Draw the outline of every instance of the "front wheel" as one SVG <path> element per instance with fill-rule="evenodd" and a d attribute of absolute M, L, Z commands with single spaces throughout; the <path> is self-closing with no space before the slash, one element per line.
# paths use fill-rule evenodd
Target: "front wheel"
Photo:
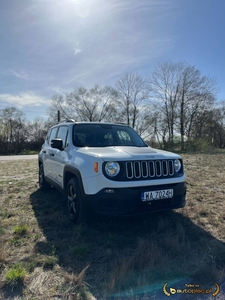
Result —
<path fill-rule="evenodd" d="M 43 166 L 42 162 L 39 166 L 39 186 L 41 190 L 46 190 L 50 189 L 51 186 L 50 185 L 45 179 Z"/>
<path fill-rule="evenodd" d="M 73 178 L 68 182 L 66 194 L 67 198 L 68 215 L 70 220 L 74 223 L 81 223 L 85 221 L 86 213 L 85 207 L 83 201 L 79 187 L 77 180 L 74 178 Z"/>

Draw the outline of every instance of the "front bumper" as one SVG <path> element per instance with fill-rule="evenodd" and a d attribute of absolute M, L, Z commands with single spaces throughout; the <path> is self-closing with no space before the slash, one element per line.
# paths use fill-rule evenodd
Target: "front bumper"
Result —
<path fill-rule="evenodd" d="M 127 188 L 118 188 L 108 189 L 106 188 L 102 190 L 96 194 L 92 195 L 85 195 L 85 204 L 97 213 L 108 215 L 113 215 L 117 216 L 124 215 L 130 216 L 155 211 L 160 211 L 164 210 L 181 208 L 185 206 L 186 202 L 185 198 L 186 196 L 186 186 L 185 181 L 181 183 L 169 184 L 164 185 L 152 186 L 139 187 Z M 156 200 L 145 202 L 141 201 L 141 193 L 147 191 L 167 190 L 165 189 L 173 189 L 173 198 L 168 199 Z M 106 190 L 114 190 L 114 193 L 107 193 Z"/>

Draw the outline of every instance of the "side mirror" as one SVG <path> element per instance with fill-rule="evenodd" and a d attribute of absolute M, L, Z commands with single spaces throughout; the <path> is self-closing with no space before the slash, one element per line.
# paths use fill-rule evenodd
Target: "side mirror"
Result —
<path fill-rule="evenodd" d="M 55 148 L 61 151 L 63 150 L 63 143 L 62 139 L 52 139 L 50 145 L 51 143 L 51 147 L 54 148 Z"/>

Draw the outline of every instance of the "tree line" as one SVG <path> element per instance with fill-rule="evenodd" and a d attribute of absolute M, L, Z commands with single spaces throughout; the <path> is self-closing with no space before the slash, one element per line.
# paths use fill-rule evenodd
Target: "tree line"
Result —
<path fill-rule="evenodd" d="M 218 87 L 214 79 L 202 75 L 200 71 L 184 62 L 175 63 L 167 61 L 158 64 L 152 74 L 147 78 L 135 73 L 127 73 L 117 80 L 114 86 L 107 86 L 103 87 L 96 85 L 90 88 L 84 87 L 78 87 L 69 93 L 53 95 L 50 105 L 47 110 L 48 119 L 44 121 L 40 116 L 31 122 L 26 121 L 24 113 L 13 107 L 0 110 L 0 154 L 19 153 L 25 149 L 38 151 L 43 143 L 48 128 L 57 122 L 58 111 L 62 119 L 74 119 L 78 121 L 105 122 L 115 122 L 127 124 L 135 129 L 150 145 L 169 150 L 205 150 L 211 147 L 225 149 L 225 101 L 218 101 L 216 97 Z"/>

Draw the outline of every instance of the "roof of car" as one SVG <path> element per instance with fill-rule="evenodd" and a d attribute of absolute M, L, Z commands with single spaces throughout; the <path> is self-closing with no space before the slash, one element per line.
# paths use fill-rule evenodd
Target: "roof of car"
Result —
<path fill-rule="evenodd" d="M 65 120 L 59 121 L 58 123 L 54 125 L 54 126 L 65 123 L 82 124 L 98 124 L 113 125 L 117 125 L 128 126 L 127 124 L 123 123 L 118 123 L 102 122 L 98 122 L 84 121 L 86 122 L 82 121 L 77 121 L 73 119 L 67 119 Z"/>

